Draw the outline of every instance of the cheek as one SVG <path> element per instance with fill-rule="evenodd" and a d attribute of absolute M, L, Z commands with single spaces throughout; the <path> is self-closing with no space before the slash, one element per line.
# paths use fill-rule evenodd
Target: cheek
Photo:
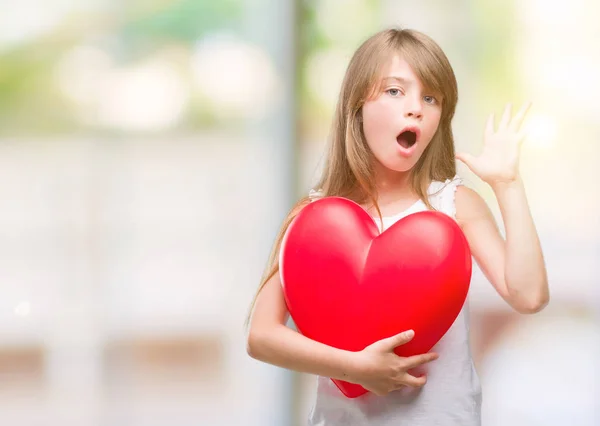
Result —
<path fill-rule="evenodd" d="M 431 139 L 435 134 L 438 128 L 440 123 L 441 114 L 438 110 L 436 113 L 429 114 L 429 118 L 426 122 L 425 129 L 424 129 L 426 133 L 428 138 Z"/>
<path fill-rule="evenodd" d="M 368 143 L 371 146 L 376 145 L 383 137 L 388 137 L 390 124 L 392 122 L 389 109 L 378 103 L 372 103 L 363 105 L 363 130 Z"/>

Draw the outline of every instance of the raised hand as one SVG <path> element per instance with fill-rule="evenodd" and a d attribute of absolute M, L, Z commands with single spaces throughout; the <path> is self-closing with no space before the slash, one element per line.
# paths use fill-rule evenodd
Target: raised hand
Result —
<path fill-rule="evenodd" d="M 494 127 L 494 114 L 489 115 L 485 129 L 483 150 L 478 157 L 467 153 L 457 153 L 456 158 L 466 164 L 472 172 L 484 181 L 491 185 L 498 183 L 510 183 L 516 181 L 519 176 L 519 168 L 520 146 L 525 137 L 525 132 L 521 130 L 521 125 L 532 103 L 527 101 L 521 108 L 514 117 L 511 117 L 512 104 L 507 104 L 496 131 Z"/>

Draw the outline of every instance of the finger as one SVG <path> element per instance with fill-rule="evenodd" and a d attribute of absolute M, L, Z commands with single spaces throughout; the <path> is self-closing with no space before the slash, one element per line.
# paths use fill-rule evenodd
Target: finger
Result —
<path fill-rule="evenodd" d="M 511 117 L 512 104 L 508 103 L 505 108 L 504 112 L 501 118 L 500 122 L 498 126 L 498 130 L 502 130 L 507 128 Z"/>
<path fill-rule="evenodd" d="M 472 169 L 472 165 L 475 158 L 473 155 L 466 153 L 457 153 L 455 157 L 466 165 L 471 169 Z"/>
<path fill-rule="evenodd" d="M 404 367 L 408 370 L 415 368 L 419 366 L 438 359 L 439 355 L 436 353 L 430 352 L 432 353 L 421 354 L 406 358 L 405 361 Z"/>
<path fill-rule="evenodd" d="M 387 340 L 391 349 L 397 348 L 396 347 L 407 343 L 413 339 L 414 335 L 414 330 L 408 330 L 403 332 L 389 338 Z"/>
<path fill-rule="evenodd" d="M 407 386 L 416 387 L 421 387 L 425 385 L 427 381 L 427 377 L 425 375 L 418 377 L 413 376 L 407 373 L 403 378 L 403 384 Z"/>
<path fill-rule="evenodd" d="M 519 130 L 523 120 L 526 115 L 532 104 L 532 103 L 533 102 L 529 101 L 523 105 L 519 111 L 511 121 L 509 128 L 513 131 L 517 132 Z"/>
<path fill-rule="evenodd" d="M 490 136 L 494 133 L 494 129 L 495 115 L 493 112 L 488 118 L 486 124 L 484 134 L 485 132 L 485 136 Z"/>

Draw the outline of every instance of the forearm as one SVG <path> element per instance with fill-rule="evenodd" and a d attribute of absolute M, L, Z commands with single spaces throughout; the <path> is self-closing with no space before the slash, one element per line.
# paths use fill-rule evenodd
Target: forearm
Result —
<path fill-rule="evenodd" d="M 250 332 L 248 339 L 248 352 L 250 356 L 258 360 L 284 368 L 300 372 L 338 379 L 352 382 L 356 371 L 354 352 L 338 349 L 315 341 L 283 325 L 274 325 L 270 330 Z"/>
<path fill-rule="evenodd" d="M 525 311 L 535 312 L 544 307 L 549 298 L 549 293 L 546 270 L 539 238 L 530 211 L 523 183 L 520 179 L 512 183 L 492 186 L 498 201 L 506 232 L 504 277 L 509 296 L 513 303 Z"/>

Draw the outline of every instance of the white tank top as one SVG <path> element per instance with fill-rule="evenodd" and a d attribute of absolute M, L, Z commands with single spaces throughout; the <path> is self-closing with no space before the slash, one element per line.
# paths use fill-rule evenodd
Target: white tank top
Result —
<path fill-rule="evenodd" d="M 480 426 L 481 386 L 471 356 L 469 340 L 469 324 L 468 303 L 465 304 L 453 325 L 432 350 L 440 355 L 438 359 L 426 365 L 427 383 L 420 389 L 404 387 L 385 396 L 378 396 L 370 392 L 353 399 L 345 397 L 330 379 L 325 377 L 318 377 L 315 401 L 309 417 L 308 425 L 317 426 Z M 457 186 L 462 184 L 462 180 L 457 176 L 444 182 L 432 182 L 428 191 L 430 203 L 438 210 L 455 219 L 455 193 Z M 419 201 L 406 210 L 394 216 L 383 218 L 383 226 L 385 230 L 398 220 L 410 214 L 427 209 L 423 201 Z M 311 201 L 319 196 L 319 191 L 311 191 Z"/>

